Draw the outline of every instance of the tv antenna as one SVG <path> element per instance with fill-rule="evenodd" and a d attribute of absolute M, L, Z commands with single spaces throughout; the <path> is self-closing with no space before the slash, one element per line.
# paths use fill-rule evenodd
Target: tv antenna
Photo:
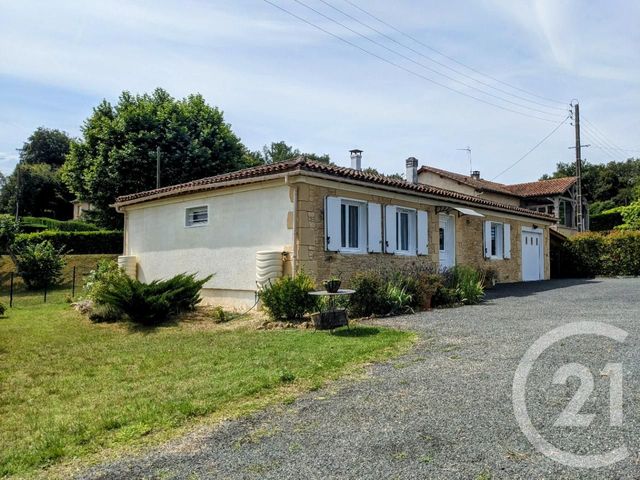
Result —
<path fill-rule="evenodd" d="M 469 164 L 470 168 L 470 172 L 473 172 L 472 161 L 472 151 L 469 145 L 465 148 L 460 148 L 456 150 L 461 151 L 466 151 L 468 155 Z"/>

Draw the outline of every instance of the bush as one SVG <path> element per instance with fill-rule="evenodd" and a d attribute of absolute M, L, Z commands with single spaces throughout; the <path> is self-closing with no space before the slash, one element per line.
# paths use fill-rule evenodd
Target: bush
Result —
<path fill-rule="evenodd" d="M 422 272 L 417 276 L 418 288 L 416 294 L 416 301 L 418 307 L 424 310 L 431 308 L 433 305 L 433 298 L 438 290 L 442 287 L 442 279 L 440 275 L 432 273 Z"/>
<path fill-rule="evenodd" d="M 412 306 L 413 302 L 413 295 L 407 292 L 407 287 L 400 282 L 388 281 L 381 293 L 382 304 L 384 305 L 384 310 L 379 313 L 395 315 L 413 312 Z"/>
<path fill-rule="evenodd" d="M 353 316 L 360 317 L 367 317 L 382 310 L 380 293 L 383 287 L 383 282 L 379 273 L 371 271 L 359 272 L 352 277 L 350 284 L 355 293 L 350 296 L 350 312 Z"/>
<path fill-rule="evenodd" d="M 117 262 L 110 260 L 100 260 L 96 269 L 90 271 L 86 278 L 83 288 L 83 292 L 82 297 L 93 300 L 101 296 L 102 292 L 112 283 L 125 275 L 124 271 L 118 266 Z"/>
<path fill-rule="evenodd" d="M 44 241 L 36 244 L 30 244 L 20 249 L 18 253 L 16 266 L 18 275 L 22 278 L 28 289 L 40 289 L 57 285 L 61 280 L 63 268 L 66 262 L 64 261 L 62 250 L 56 248 L 48 241 Z"/>
<path fill-rule="evenodd" d="M 458 265 L 452 269 L 453 271 L 453 280 L 460 302 L 466 305 L 476 304 L 480 302 L 484 296 L 483 276 L 481 272 L 472 267 L 462 265 Z"/>
<path fill-rule="evenodd" d="M 631 275 L 636 276 L 640 275 L 640 231 L 621 231 L 619 232 L 614 232 L 605 238 L 605 247 L 602 252 L 601 261 L 601 271 L 597 273 L 605 275 Z"/>
<path fill-rule="evenodd" d="M 212 276 L 197 281 L 194 275 L 180 274 L 168 280 L 156 281 L 146 284 L 126 276 L 118 276 L 112 279 L 103 290 L 99 291 L 96 301 L 97 305 L 106 305 L 123 313 L 133 322 L 145 325 L 155 325 L 165 322 L 174 315 L 194 308 L 201 301 L 200 291 L 203 286 Z"/>
<path fill-rule="evenodd" d="M 56 249 L 65 249 L 68 253 L 79 254 L 118 254 L 122 253 L 123 247 L 123 233 L 119 231 L 98 231 L 76 232 L 50 231 L 45 231 L 41 232 L 17 234 L 15 238 L 15 247 L 18 251 L 28 245 L 36 244 L 46 240 L 52 243 Z"/>
<path fill-rule="evenodd" d="M 308 294 L 315 289 L 315 283 L 306 273 L 301 272 L 293 277 L 282 277 L 262 288 L 259 292 L 259 297 L 263 305 L 270 317 L 274 320 L 301 320 L 305 314 L 313 312 L 317 309 L 317 298 Z"/>
<path fill-rule="evenodd" d="M 6 305 L 2 302 L 0 302 L 0 316 L 4 316 L 6 312 Z"/>
<path fill-rule="evenodd" d="M 102 304 L 98 304 L 93 307 L 89 312 L 88 316 L 91 321 L 97 323 L 113 323 L 121 320 L 123 316 L 123 312 L 119 309 L 111 305 Z"/>
<path fill-rule="evenodd" d="M 640 201 L 636 201 L 627 206 L 617 208 L 616 211 L 620 212 L 622 219 L 622 224 L 617 227 L 622 230 L 640 230 Z"/>
<path fill-rule="evenodd" d="M 562 276 L 575 277 L 593 277 L 602 273 L 602 256 L 605 246 L 605 237 L 601 234 L 593 232 L 585 232 L 576 235 L 565 242 L 563 248 Z"/>
<path fill-rule="evenodd" d="M 22 223 L 25 227 L 35 227 L 47 230 L 62 231 L 74 231 L 78 232 L 85 231 L 97 231 L 100 229 L 94 225 L 85 222 L 72 220 L 64 221 L 43 217 L 27 217 L 29 216 L 20 218 Z"/>

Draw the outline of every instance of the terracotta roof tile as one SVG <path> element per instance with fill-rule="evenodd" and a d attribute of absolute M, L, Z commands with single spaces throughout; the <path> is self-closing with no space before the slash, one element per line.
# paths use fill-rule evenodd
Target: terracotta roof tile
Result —
<path fill-rule="evenodd" d="M 298 158 L 293 160 L 255 167 L 162 188 L 118 197 L 114 207 L 120 207 L 133 204 L 190 193 L 202 192 L 225 187 L 230 182 L 246 182 L 267 180 L 272 175 L 294 172 L 309 172 L 331 176 L 337 179 L 366 182 L 371 184 L 402 189 L 413 193 L 460 201 L 465 204 L 473 204 L 495 210 L 510 212 L 541 219 L 555 221 L 554 217 L 534 211 L 452 191 L 421 184 L 415 184 L 402 180 L 392 179 L 384 176 L 367 173 L 349 168 L 336 166 L 308 160 L 304 158 Z"/>
<path fill-rule="evenodd" d="M 489 191 L 503 194 L 513 196 L 513 192 L 510 191 L 506 185 L 482 179 L 476 179 L 472 177 L 444 170 L 430 166 L 422 166 L 418 171 L 418 173 L 423 172 L 430 172 L 470 186 L 481 191 Z"/>
<path fill-rule="evenodd" d="M 532 197 L 561 194 L 574 185 L 576 181 L 576 177 L 565 177 L 559 178 L 511 185 L 507 185 L 506 188 L 514 194 L 523 197 Z"/>

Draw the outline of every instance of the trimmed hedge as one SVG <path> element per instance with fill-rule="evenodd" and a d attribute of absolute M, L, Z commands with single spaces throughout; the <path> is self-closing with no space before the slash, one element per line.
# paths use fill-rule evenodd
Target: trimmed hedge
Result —
<path fill-rule="evenodd" d="M 26 216 L 20 218 L 21 226 L 24 231 L 46 230 L 65 231 L 99 231 L 100 229 L 96 226 L 92 224 L 80 221 L 71 220 L 65 221 L 58 220 L 45 217 L 34 217 Z M 14 215 L 3 214 L 0 216 L 14 219 Z"/>
<path fill-rule="evenodd" d="M 561 271 L 562 276 L 569 277 L 592 277 L 598 275 L 607 275 L 612 276 L 625 275 L 640 276 L 640 231 L 617 231 L 607 235 L 591 232 L 579 234 L 567 240 L 561 248 L 561 256 L 562 260 Z"/>
<path fill-rule="evenodd" d="M 45 240 L 50 241 L 56 249 L 64 249 L 65 253 L 78 254 L 121 254 L 123 249 L 123 232 L 119 231 L 99 231 L 77 232 L 47 231 L 21 234 L 17 235 L 14 246 L 18 250 L 27 244 L 32 244 L 39 243 Z"/>
<path fill-rule="evenodd" d="M 623 219 L 621 213 L 617 211 L 612 211 L 590 216 L 589 222 L 589 226 L 591 231 L 608 231 L 612 230 L 623 223 Z"/>

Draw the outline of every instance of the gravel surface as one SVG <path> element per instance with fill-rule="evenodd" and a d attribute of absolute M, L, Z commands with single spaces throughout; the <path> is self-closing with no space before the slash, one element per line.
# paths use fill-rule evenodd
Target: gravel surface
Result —
<path fill-rule="evenodd" d="M 306 395 L 290 405 L 273 407 L 243 419 L 226 422 L 215 428 L 205 428 L 153 450 L 140 457 L 123 459 L 86 471 L 80 478 L 259 478 L 263 479 L 300 478 L 309 479 L 350 478 L 525 479 L 594 478 L 601 479 L 640 478 L 640 422 L 638 370 L 640 359 L 640 279 L 600 279 L 589 281 L 554 281 L 496 287 L 482 305 L 436 311 L 380 320 L 373 323 L 418 331 L 422 340 L 410 353 L 386 363 L 372 366 L 366 379 L 337 381 L 324 389 Z M 527 404 L 533 425 L 557 448 L 582 455 L 603 453 L 623 444 L 629 449 L 629 457 L 613 465 L 596 469 L 568 467 L 552 461 L 534 449 L 520 430 L 514 416 L 511 396 L 514 372 L 523 355 L 534 341 L 549 330 L 567 323 L 585 320 L 606 322 L 630 333 L 623 344 L 603 337 L 583 335 L 566 339 L 548 348 L 534 366 L 527 383 Z M 553 423 L 577 390 L 579 383 L 574 377 L 565 384 L 552 384 L 553 374 L 563 363 L 578 362 L 590 367 L 594 380 L 594 390 L 580 412 L 596 414 L 590 427 L 553 427 Z M 609 425 L 609 378 L 600 374 L 606 363 L 622 362 L 624 383 L 624 421 L 622 427 Z"/>

